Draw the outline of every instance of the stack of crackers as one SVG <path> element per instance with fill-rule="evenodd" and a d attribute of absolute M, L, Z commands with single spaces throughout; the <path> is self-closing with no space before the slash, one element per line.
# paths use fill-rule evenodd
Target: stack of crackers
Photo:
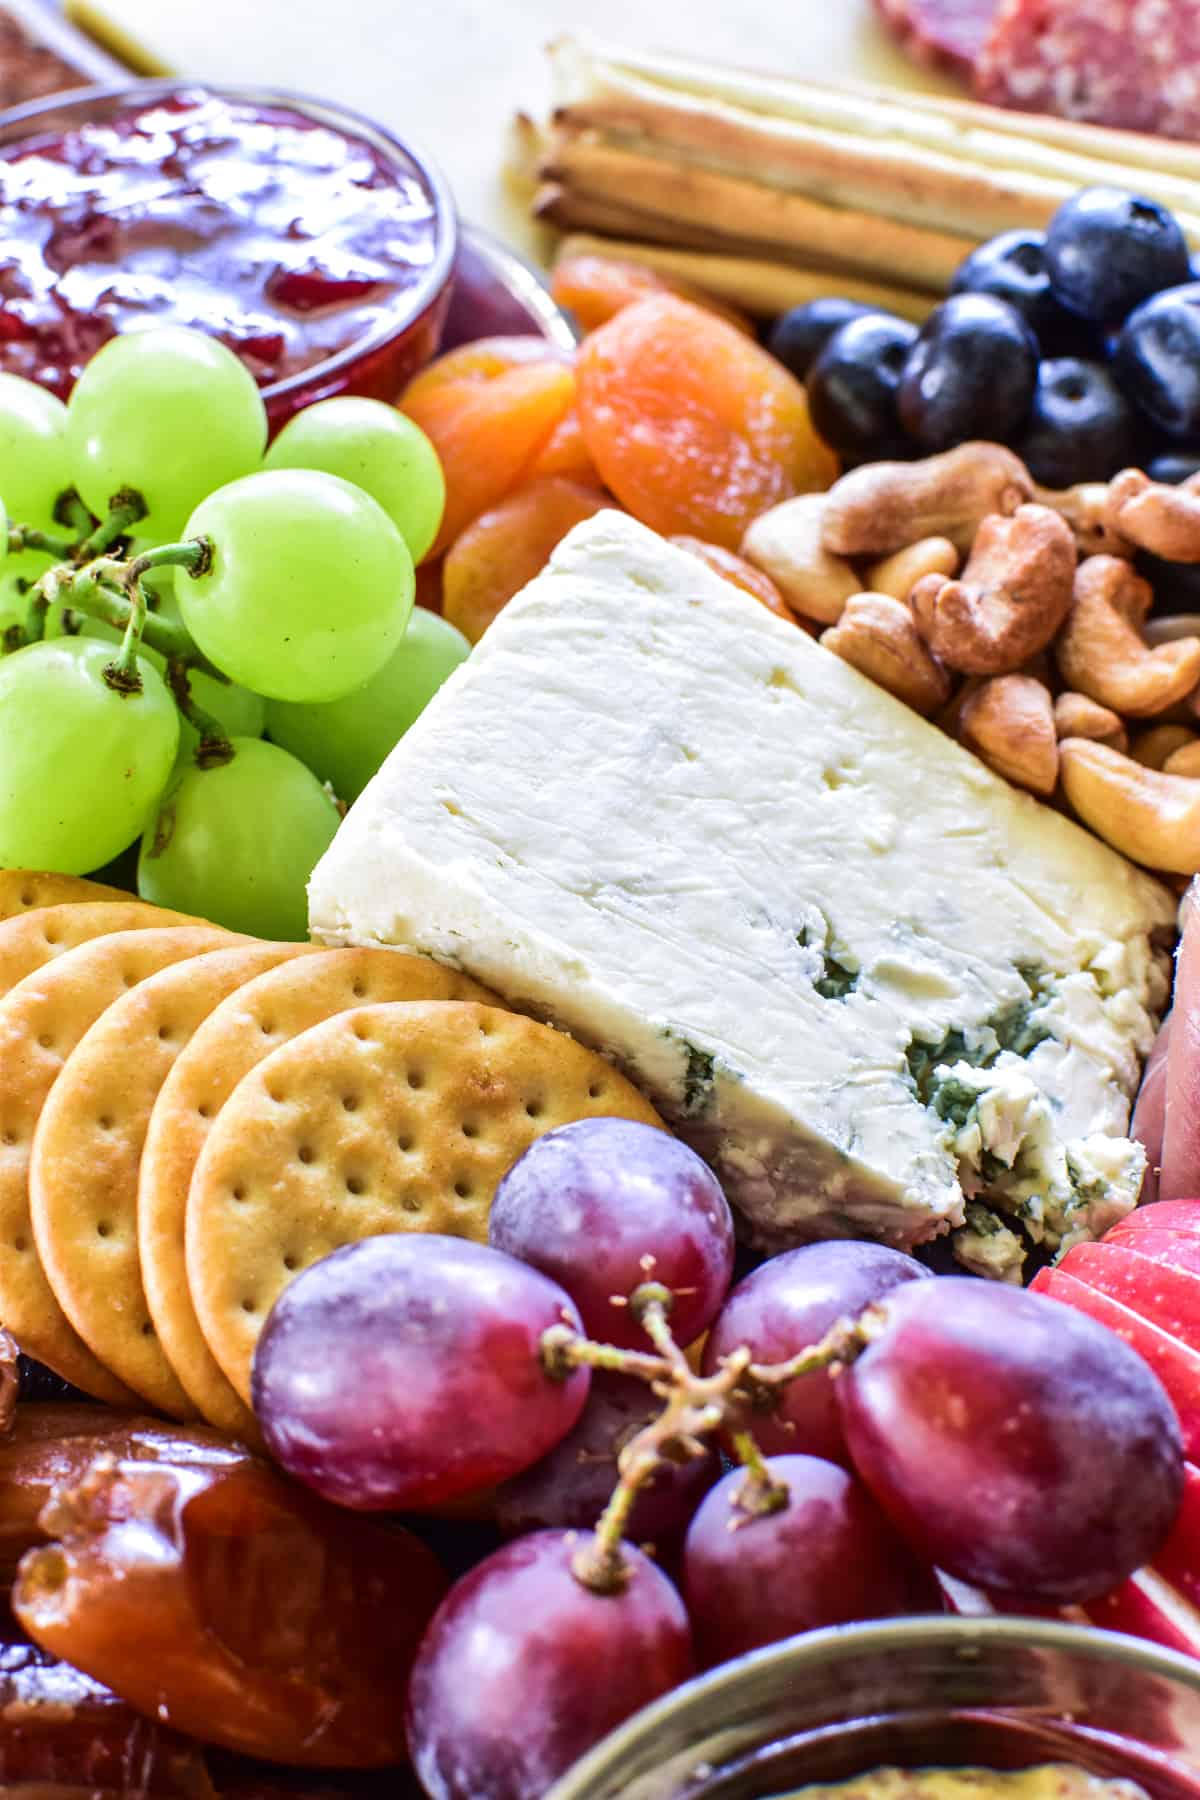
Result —
<path fill-rule="evenodd" d="M 342 1245 L 383 1232 L 422 1230 L 486 1240 L 490 1200 L 505 1170 L 546 1130 L 583 1116 L 614 1115 L 662 1124 L 651 1106 L 606 1060 L 554 1029 L 514 1013 L 471 979 L 404 952 L 261 942 L 140 902 L 117 890 L 69 877 L 0 870 L 0 1319 L 25 1351 L 88 1393 L 116 1405 L 148 1405 L 179 1420 L 197 1417 L 253 1442 L 258 1436 L 249 1406 L 253 1349 L 273 1303 L 291 1277 Z"/>

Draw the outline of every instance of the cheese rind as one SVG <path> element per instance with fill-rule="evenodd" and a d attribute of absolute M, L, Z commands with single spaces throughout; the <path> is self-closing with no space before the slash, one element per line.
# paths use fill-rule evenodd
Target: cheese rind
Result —
<path fill-rule="evenodd" d="M 1009 786 L 954 742 L 812 640 L 622 514 L 604 513 L 574 530 L 437 695 L 351 811 L 309 886 L 312 929 L 324 942 L 399 945 L 450 963 L 613 1056 L 717 1167 L 756 1240 L 767 1248 L 827 1235 L 873 1235 L 907 1247 L 964 1223 L 964 1190 L 1028 1211 L 1031 1156 L 994 1149 L 983 1124 L 973 1168 L 955 1143 L 963 1124 L 939 1113 L 936 1093 L 954 1064 L 1019 1072 L 1039 1143 L 1049 1135 L 1056 1170 L 1070 1142 L 1121 1132 L 1166 989 L 1164 956 L 1175 908 L 1167 891 L 1074 824 Z M 1061 1192 L 1043 1238 L 1079 1228 L 1079 1212 Z M 1003 1106 L 980 1107 L 1004 1140 Z"/>

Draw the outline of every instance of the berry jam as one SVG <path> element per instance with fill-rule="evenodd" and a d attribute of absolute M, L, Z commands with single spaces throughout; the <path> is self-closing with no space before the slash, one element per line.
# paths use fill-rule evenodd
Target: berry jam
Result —
<path fill-rule="evenodd" d="M 218 338 L 239 356 L 262 387 L 285 379 L 386 330 L 404 314 L 403 295 L 420 283 L 438 254 L 436 199 L 415 168 L 407 174 L 366 142 L 285 107 L 255 105 L 196 90 L 182 90 L 68 131 L 27 137 L 0 152 L 0 369 L 38 382 L 65 398 L 85 363 L 112 335 L 164 323 L 197 327 Z"/>

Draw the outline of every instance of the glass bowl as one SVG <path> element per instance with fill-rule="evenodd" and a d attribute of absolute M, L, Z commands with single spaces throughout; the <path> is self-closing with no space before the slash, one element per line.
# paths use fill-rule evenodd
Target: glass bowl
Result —
<path fill-rule="evenodd" d="M 1072 1762 L 1095 1774 L 1137 1780 L 1154 1800 L 1196 1800 L 1200 1793 L 1200 1662 L 1137 1640 L 1083 1626 L 1013 1617 L 929 1618 L 893 1620 L 813 1632 L 725 1665 L 675 1691 L 621 1726 L 555 1785 L 545 1800 L 756 1800 L 788 1795 L 807 1783 L 843 1780 L 884 1763 L 914 1767 L 935 1763 L 1015 1768 L 1048 1761 Z"/>
<path fill-rule="evenodd" d="M 178 92 L 204 92 L 238 104 L 289 109 L 337 134 L 366 142 L 388 168 L 407 181 L 415 179 L 432 202 L 434 242 L 429 263 L 399 295 L 384 321 L 334 354 L 262 388 L 272 426 L 277 426 L 301 407 L 341 392 L 393 400 L 408 380 L 436 352 L 451 296 L 451 282 L 457 250 L 457 229 L 452 197 L 438 170 L 424 152 L 349 109 L 281 89 L 235 84 L 194 83 L 174 76 L 77 89 L 0 113 L 0 149 L 30 135 L 65 131 L 106 120 Z"/>

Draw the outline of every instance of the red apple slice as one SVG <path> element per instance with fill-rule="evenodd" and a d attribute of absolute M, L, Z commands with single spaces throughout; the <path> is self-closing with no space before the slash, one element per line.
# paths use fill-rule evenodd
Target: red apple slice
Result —
<path fill-rule="evenodd" d="M 1155 1262 L 1200 1277 L 1200 1236 L 1168 1229 L 1146 1227 L 1135 1233 L 1131 1232 L 1118 1236 L 1111 1232 L 1106 1235 L 1103 1241 L 1106 1245 L 1116 1245 Z"/>
<path fill-rule="evenodd" d="M 1194 1350 L 1200 1350 L 1200 1276 L 1156 1262 L 1138 1252 L 1129 1238 L 1118 1242 L 1080 1243 L 1069 1251 L 1058 1267 L 1146 1318 Z"/>
<path fill-rule="evenodd" d="M 1179 1513 L 1170 1535 L 1153 1560 L 1153 1570 L 1167 1581 L 1192 1605 L 1200 1607 L 1200 1469 L 1190 1462 L 1185 1467 L 1185 1486 Z"/>
<path fill-rule="evenodd" d="M 1200 1462 L 1200 1356 L 1139 1314 L 1073 1276 L 1061 1266 L 1041 1270 L 1031 1285 L 1035 1290 L 1073 1306 L 1107 1326 L 1145 1359 L 1163 1383 L 1179 1416 L 1185 1454 Z"/>
<path fill-rule="evenodd" d="M 1151 1229 L 1159 1230 L 1166 1229 L 1188 1236 L 1200 1236 L 1200 1199 L 1180 1199 L 1156 1202 L 1138 1208 L 1121 1220 L 1106 1233 L 1105 1242 Z"/>
<path fill-rule="evenodd" d="M 1151 1569 L 1142 1569 L 1111 1593 L 1084 1606 L 1083 1612 L 1098 1627 L 1149 1640 L 1192 1657 L 1200 1656 L 1200 1614 L 1172 1587 Z"/>

